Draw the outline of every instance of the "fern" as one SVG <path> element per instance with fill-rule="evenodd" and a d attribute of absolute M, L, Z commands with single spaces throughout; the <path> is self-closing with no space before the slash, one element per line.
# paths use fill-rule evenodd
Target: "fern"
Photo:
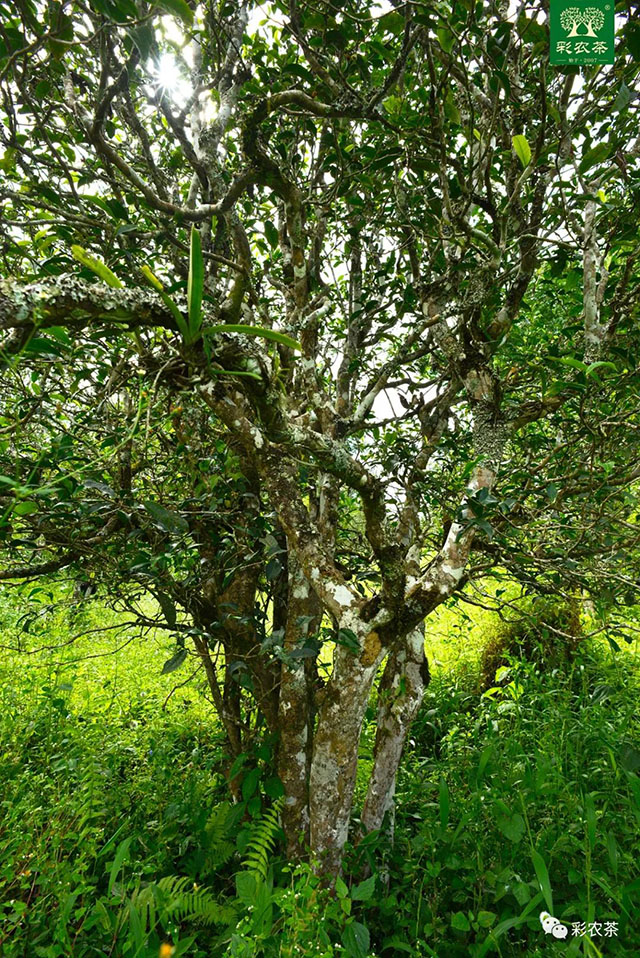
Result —
<path fill-rule="evenodd" d="M 205 860 L 207 869 L 210 870 L 219 868 L 232 858 L 236 850 L 236 845 L 232 838 L 243 813 L 242 805 L 233 806 L 227 803 L 223 803 L 215 806 L 205 826 L 206 842 L 206 855 Z"/>
<path fill-rule="evenodd" d="M 264 941 L 272 932 L 274 920 L 274 905 L 280 899 L 282 892 L 277 888 L 274 892 L 272 872 L 270 868 L 270 858 L 281 830 L 278 818 L 283 801 L 280 797 L 253 827 L 253 832 L 247 846 L 243 869 L 236 874 L 236 886 L 237 896 L 246 911 L 237 925 L 229 947 L 224 956 L 248 956 L 264 953 L 257 943 Z"/>
<path fill-rule="evenodd" d="M 235 916 L 233 909 L 218 902 L 209 889 L 196 886 L 189 877 L 167 876 L 154 884 L 155 899 L 160 920 L 164 922 L 171 920 L 180 922 L 197 920 L 205 924 L 226 924 L 233 920 Z"/>
<path fill-rule="evenodd" d="M 267 810 L 255 827 L 253 834 L 248 844 L 245 862 L 246 870 L 266 881 L 269 869 L 269 858 L 273 851 L 280 828 L 278 817 L 284 799 L 281 797 L 275 801 L 271 808 Z"/>
<path fill-rule="evenodd" d="M 129 897 L 122 902 L 120 922 L 123 928 L 127 928 L 130 940 L 136 949 L 142 949 L 147 945 L 149 934 L 160 929 L 167 933 L 170 925 L 186 923 L 229 925 L 237 921 L 237 909 L 230 905 L 220 904 L 209 888 L 197 886 L 189 876 L 166 876 L 156 881 L 137 886 Z M 235 847 L 229 839 L 238 820 L 238 812 L 231 806 L 225 803 L 214 808 L 205 828 L 207 860 L 217 865 L 225 862 L 234 855 Z"/>
<path fill-rule="evenodd" d="M 165 929 L 170 922 L 198 922 L 205 925 L 216 924 L 230 925 L 236 918 L 236 912 L 232 907 L 220 904 L 208 888 L 197 887 L 189 877 L 175 876 L 167 876 L 157 881 L 135 889 L 131 896 L 122 905 L 122 921 L 128 923 L 136 944 L 143 942 L 148 934 L 159 924 Z"/>

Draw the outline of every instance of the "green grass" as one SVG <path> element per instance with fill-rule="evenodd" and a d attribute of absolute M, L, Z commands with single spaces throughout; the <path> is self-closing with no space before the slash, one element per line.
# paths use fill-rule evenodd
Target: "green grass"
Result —
<path fill-rule="evenodd" d="M 457 683 L 441 673 L 435 676 L 414 729 L 414 746 L 404 764 L 398 788 L 401 799 L 392 872 L 400 871 L 401 896 L 392 895 L 384 904 L 397 935 L 400 914 L 407 914 L 405 937 L 423 944 L 416 954 L 479 955 L 487 952 L 503 955 L 598 954 L 583 937 L 568 943 L 543 939 L 537 914 L 545 907 L 566 923 L 583 920 L 618 921 L 619 934 L 615 939 L 593 938 L 602 954 L 635 955 L 640 947 L 640 928 L 636 919 L 640 884 L 636 867 L 640 848 L 640 783 L 638 779 L 640 728 L 636 702 L 640 683 L 636 656 L 616 657 L 606 647 L 590 645 L 582 649 L 567 672 L 554 674 L 514 661 L 510 684 L 495 695 L 479 696 L 472 671 L 462 670 Z M 488 930 L 511 920 L 517 923 L 490 942 Z M 543 891 L 547 890 L 527 921 L 526 911 Z M 541 888 L 540 871 L 548 873 L 549 887 Z"/>
<path fill-rule="evenodd" d="M 501 686 L 483 695 L 478 672 L 482 647 L 497 629 L 496 615 L 473 607 L 443 609 L 427 637 L 433 675 L 399 776 L 395 844 L 375 835 L 349 851 L 344 886 L 329 898 L 305 867 L 289 872 L 273 850 L 267 874 L 253 873 L 251 863 L 277 840 L 264 798 L 234 809 L 227 801 L 219 731 L 199 678 L 168 694 L 190 674 L 188 664 L 174 674 L 160 675 L 175 647 L 165 633 L 102 635 L 94 629 L 117 620 L 97 602 L 71 611 L 62 600 L 24 626 L 25 595 L 7 594 L 0 609 L 5 647 L 19 640 L 25 652 L 4 651 L 0 666 L 0 954 L 5 958 L 157 958 L 161 941 L 171 941 L 187 957 L 264 955 L 431 956 L 633 956 L 640 952 L 638 859 L 640 854 L 640 723 L 637 706 L 640 678 L 637 645 L 614 654 L 604 639 L 586 641 L 572 661 L 555 668 L 514 660 Z M 537 914 L 547 908 L 562 921 L 616 921 L 618 935 L 555 940 L 543 934 Z M 270 748 L 265 746 L 251 758 L 264 782 L 270 774 Z M 363 739 L 363 774 L 374 731 L 371 711 Z M 366 884 L 366 863 L 373 868 L 374 886 Z M 250 902 L 262 901 L 259 921 Z M 34 613 L 42 595 L 31 598 Z"/>
<path fill-rule="evenodd" d="M 223 891 L 234 887 L 228 873 L 220 875 L 215 866 L 228 860 L 236 848 L 210 830 L 217 808 L 226 809 L 226 796 L 220 766 L 220 740 L 212 711 L 197 684 L 179 688 L 166 699 L 185 674 L 161 676 L 162 666 L 174 649 L 164 634 L 138 638 L 130 631 L 102 634 L 93 630 L 118 618 L 99 606 L 88 606 L 75 612 L 61 606 L 19 639 L 31 652 L 4 653 L 0 667 L 0 806 L 0 893 L 1 909 L 0 954 L 6 956 L 123 955 L 156 956 L 163 936 L 181 942 L 180 928 L 168 914 L 139 950 L 131 921 L 131 901 L 153 883 L 167 876 L 187 876 L 199 883 L 203 874 L 217 874 Z M 19 603 L 5 603 L 3 629 L 6 640 L 17 633 Z M 115 876 L 111 873 L 120 848 L 123 856 Z M 189 955 L 209 954 L 191 943 Z M 75 633 L 86 633 L 70 645 L 67 640 Z M 228 921 L 234 916 L 228 909 L 220 914 Z"/>

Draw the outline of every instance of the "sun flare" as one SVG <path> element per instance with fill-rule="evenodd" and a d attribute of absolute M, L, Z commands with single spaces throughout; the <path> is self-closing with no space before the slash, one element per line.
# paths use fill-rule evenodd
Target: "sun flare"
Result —
<path fill-rule="evenodd" d="M 155 75 L 155 84 L 157 88 L 170 93 L 175 93 L 184 82 L 177 63 L 173 55 L 169 53 L 163 53 L 155 65 L 154 73 Z"/>

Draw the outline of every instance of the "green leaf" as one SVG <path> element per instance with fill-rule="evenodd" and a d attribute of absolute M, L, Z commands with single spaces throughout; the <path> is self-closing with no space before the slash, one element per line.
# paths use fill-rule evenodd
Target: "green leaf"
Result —
<path fill-rule="evenodd" d="M 202 324 L 202 306 L 204 290 L 204 261 L 202 253 L 200 232 L 194 225 L 191 230 L 190 255 L 187 295 L 189 323 L 189 342 L 197 340 L 199 331 Z"/>
<path fill-rule="evenodd" d="M 3 172 L 8 173 L 16 166 L 16 158 L 18 151 L 16 148 L 10 147 L 6 149 L 0 162 L 0 168 Z"/>
<path fill-rule="evenodd" d="M 500 831 L 511 841 L 515 844 L 519 843 L 523 838 L 525 831 L 525 823 L 523 818 L 520 814 L 516 813 L 510 816 L 508 815 L 500 815 L 496 816 L 496 823 Z"/>
<path fill-rule="evenodd" d="M 496 926 L 486 940 L 484 946 L 478 953 L 478 958 L 483 958 L 495 940 L 507 931 L 524 923 L 529 915 L 542 901 L 543 895 L 539 892 L 535 897 L 530 900 L 520 915 L 505 919 Z"/>
<path fill-rule="evenodd" d="M 12 511 L 15 515 L 24 516 L 32 514 L 37 512 L 39 507 L 37 503 L 33 501 L 23 501 L 15 504 Z"/>
<path fill-rule="evenodd" d="M 125 22 L 129 19 L 135 19 L 138 14 L 135 3 L 131 0 L 111 0 L 110 5 L 110 15 L 119 22 Z"/>
<path fill-rule="evenodd" d="M 369 901 L 372 897 L 374 895 L 376 879 L 374 874 L 367 879 L 354 887 L 351 894 L 352 900 L 357 901 Z"/>
<path fill-rule="evenodd" d="M 441 777 L 439 785 L 439 810 L 441 827 L 444 831 L 448 827 L 450 811 L 450 800 L 448 787 L 444 777 Z"/>
<path fill-rule="evenodd" d="M 494 532 L 492 525 L 485 519 L 476 519 L 469 525 L 473 525 L 485 534 L 490 541 L 492 540 Z"/>
<path fill-rule="evenodd" d="M 370 935 L 366 926 L 358 922 L 354 921 L 345 927 L 342 937 L 342 943 L 349 958 L 367 958 L 370 946 Z"/>
<path fill-rule="evenodd" d="M 163 293 L 163 286 L 161 282 L 153 273 L 149 267 L 146 264 L 141 267 L 141 271 L 150 284 L 159 292 Z"/>
<path fill-rule="evenodd" d="M 264 226 L 265 234 L 268 242 L 271 248 L 274 249 L 278 246 L 279 240 L 279 236 L 278 231 L 274 224 L 270 221 L 265 221 Z"/>
<path fill-rule="evenodd" d="M 84 488 L 93 489 L 102 493 L 112 499 L 116 499 L 116 493 L 108 484 L 95 480 L 87 479 L 82 482 Z"/>
<path fill-rule="evenodd" d="M 386 112 L 393 116 L 399 114 L 402 106 L 402 101 L 397 95 L 391 95 L 384 100 L 382 104 Z"/>
<path fill-rule="evenodd" d="M 451 926 L 454 929 L 461 932 L 465 932 L 469 931 L 471 927 L 468 918 L 461 910 L 452 915 L 450 920 Z"/>
<path fill-rule="evenodd" d="M 66 330 L 62 327 L 56 326 L 48 327 L 48 333 L 52 336 L 59 342 L 66 346 L 71 346 L 72 342 L 71 338 Z"/>
<path fill-rule="evenodd" d="M 494 924 L 497 917 L 496 913 L 490 911 L 480 910 L 477 915 L 477 921 L 480 927 L 486 928 L 490 928 Z"/>
<path fill-rule="evenodd" d="M 151 56 L 155 42 L 155 37 L 153 29 L 147 24 L 142 24 L 129 29 L 129 34 L 140 52 L 145 61 Z"/>
<path fill-rule="evenodd" d="M 157 599 L 168 625 L 172 628 L 176 625 L 177 615 L 175 606 L 169 596 L 164 593 L 160 592 L 157 595 Z"/>
<path fill-rule="evenodd" d="M 128 858 L 132 837 L 127 837 L 118 846 L 114 860 L 111 866 L 108 887 L 108 892 L 110 895 L 119 872 L 127 858 Z"/>
<path fill-rule="evenodd" d="M 628 743 L 623 746 L 620 755 L 620 763 L 627 772 L 634 773 L 640 771 L 640 751 Z"/>
<path fill-rule="evenodd" d="M 554 913 L 552 892 L 547 867 L 545 861 L 536 849 L 532 847 L 531 852 L 531 857 L 537 878 L 546 904 L 550 914 Z"/>
<path fill-rule="evenodd" d="M 338 898 L 342 899 L 348 897 L 348 888 L 343 879 L 338 876 L 336 883 L 335 888 Z"/>
<path fill-rule="evenodd" d="M 177 670 L 185 660 L 188 653 L 186 649 L 179 649 L 173 656 L 164 663 L 161 673 L 163 675 L 171 673 Z"/>
<path fill-rule="evenodd" d="M 477 783 L 480 783 L 484 775 L 485 771 L 494 751 L 494 746 L 490 744 L 485 746 L 481 754 L 477 772 Z"/>
<path fill-rule="evenodd" d="M 152 501 L 145 501 L 143 504 L 146 511 L 152 519 L 166 531 L 172 533 L 181 534 L 187 532 L 189 528 L 188 522 L 181 516 L 174 512 L 170 512 L 160 505 Z"/>
<path fill-rule="evenodd" d="M 6 476 L 0 476 L 0 486 L 3 485 L 16 490 L 24 490 L 27 488 L 20 485 L 17 481 L 10 477 Z"/>
<path fill-rule="evenodd" d="M 259 337 L 271 340 L 279 343 L 295 350 L 301 350 L 300 344 L 287 335 L 267 328 L 241 324 L 221 324 L 208 327 L 207 332 L 213 334 L 229 332 Z"/>
<path fill-rule="evenodd" d="M 248 759 L 248 753 L 240 753 L 234 761 L 228 773 L 228 778 L 230 782 L 234 779 Z"/>
<path fill-rule="evenodd" d="M 268 581 L 273 581 L 282 573 L 282 564 L 275 558 L 271 558 L 268 562 L 265 569 L 265 576 Z"/>
<path fill-rule="evenodd" d="M 453 95 L 450 90 L 444 100 L 443 107 L 445 116 L 453 123 L 460 126 L 462 122 L 460 113 L 454 99 Z"/>
<path fill-rule="evenodd" d="M 584 362 L 573 357 L 567 356 L 563 357 L 549 356 L 550 361 L 561 363 L 563 365 L 574 368 L 582 372 L 586 372 L 588 370 L 588 366 Z"/>
<path fill-rule="evenodd" d="M 591 149 L 584 155 L 579 167 L 579 172 L 583 173 L 592 167 L 608 158 L 610 150 L 608 143 L 600 143 Z"/>
<path fill-rule="evenodd" d="M 160 0 L 157 6 L 180 19 L 189 26 L 193 25 L 194 19 L 194 15 L 186 0 Z"/>
<path fill-rule="evenodd" d="M 613 874 L 617 877 L 618 865 L 618 850 L 615 837 L 612 831 L 607 832 L 607 851 Z"/>
<path fill-rule="evenodd" d="M 530 164 L 532 155 L 530 147 L 526 138 L 522 135 L 516 135 L 512 137 L 513 147 L 524 168 Z"/>
<path fill-rule="evenodd" d="M 456 39 L 454 34 L 448 29 L 443 27 L 436 30 L 436 34 L 441 48 L 448 54 L 452 49 Z"/>
<path fill-rule="evenodd" d="M 189 341 L 189 328 L 182 314 L 173 300 L 164 290 L 160 291 L 160 295 L 166 307 L 171 313 L 182 336 L 185 341 Z"/>
<path fill-rule="evenodd" d="M 615 364 L 611 362 L 605 361 L 595 361 L 589 365 L 586 369 L 586 375 L 589 376 L 593 375 L 597 370 L 602 369 L 607 369 L 616 372 L 617 368 Z"/>
<path fill-rule="evenodd" d="M 253 872 L 243 871 L 236 874 L 236 886 L 237 896 L 244 905 L 253 905 L 255 900 L 257 887 L 258 878 Z"/>
<path fill-rule="evenodd" d="M 546 486 L 545 492 L 550 501 L 554 502 L 557 497 L 559 493 L 559 488 L 553 481 Z"/>
<path fill-rule="evenodd" d="M 592 851 L 595 847 L 596 833 L 596 814 L 595 805 L 591 794 L 586 794 L 584 801 L 584 805 L 586 826 L 589 845 Z"/>
<path fill-rule="evenodd" d="M 248 772 L 243 778 L 241 787 L 243 800 L 246 801 L 254 794 L 257 788 L 260 777 L 260 769 L 256 768 Z"/>
<path fill-rule="evenodd" d="M 71 252 L 74 258 L 97 275 L 104 282 L 109 286 L 116 289 L 123 289 L 123 284 L 106 265 L 81 247 L 77 245 L 71 245 Z"/>
<path fill-rule="evenodd" d="M 249 371 L 235 370 L 224 370 L 213 368 L 209 368 L 208 372 L 214 375 L 230 375 L 251 378 L 258 381 L 261 381 L 262 377 L 255 373 Z"/>
<path fill-rule="evenodd" d="M 130 898 L 127 903 L 129 915 L 129 924 L 130 934 L 134 942 L 137 949 L 140 950 L 144 947 L 144 940 L 145 936 L 140 913 Z"/>
<path fill-rule="evenodd" d="M 56 356 L 64 356 L 66 351 L 61 345 L 46 337 L 42 337 L 34 336 L 26 343 L 21 352 L 28 355 L 30 354 Z"/>
<path fill-rule="evenodd" d="M 623 81 L 613 106 L 613 110 L 618 112 L 626 109 L 632 98 L 632 94 L 628 86 Z"/>
<path fill-rule="evenodd" d="M 336 643 L 346 648 L 354 654 L 358 654 L 360 651 L 360 643 L 356 634 L 350 628 L 340 628 L 336 636 Z"/>
<path fill-rule="evenodd" d="M 407 943 L 397 936 L 394 936 L 390 938 L 385 938 L 382 943 L 383 950 L 387 950 L 391 954 L 402 952 L 410 955 L 415 958 L 416 952 L 414 946 Z"/>
<path fill-rule="evenodd" d="M 318 648 L 314 644 L 294 648 L 289 654 L 290 659 L 296 660 L 297 659 L 307 659 L 316 658 L 318 654 Z"/>
<path fill-rule="evenodd" d="M 280 778 L 276 774 L 267 779 L 264 785 L 264 791 L 267 796 L 272 799 L 277 799 L 284 795 L 284 787 Z"/>

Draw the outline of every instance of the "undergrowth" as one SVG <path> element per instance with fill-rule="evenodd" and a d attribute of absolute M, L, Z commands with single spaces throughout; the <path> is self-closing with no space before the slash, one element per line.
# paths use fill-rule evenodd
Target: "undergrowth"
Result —
<path fill-rule="evenodd" d="M 273 787 L 270 745 L 262 743 L 245 762 L 244 802 L 228 803 L 219 736 L 210 714 L 195 689 L 161 707 L 170 689 L 158 669 L 165 650 L 138 649 L 135 673 L 107 658 L 82 661 L 79 654 L 108 649 L 94 637 L 61 657 L 46 653 L 4 656 L 0 700 L 0 954 L 5 958 L 157 958 L 162 943 L 172 943 L 174 957 L 291 958 L 295 955 L 358 958 L 496 956 L 632 956 L 639 953 L 640 762 L 639 675 L 635 657 L 586 640 L 557 669 L 506 657 L 494 686 L 482 693 L 481 661 L 465 658 L 436 670 L 412 734 L 398 781 L 394 842 L 387 832 L 366 836 L 349 849 L 344 873 L 333 892 L 324 887 L 310 865 L 288 866 L 280 856 L 279 799 Z M 548 910 L 570 929 L 566 941 L 544 935 L 538 915 Z M 602 926 L 599 934 L 573 935 L 573 922 Z M 363 766 L 373 734 L 370 725 L 363 736 Z"/>

